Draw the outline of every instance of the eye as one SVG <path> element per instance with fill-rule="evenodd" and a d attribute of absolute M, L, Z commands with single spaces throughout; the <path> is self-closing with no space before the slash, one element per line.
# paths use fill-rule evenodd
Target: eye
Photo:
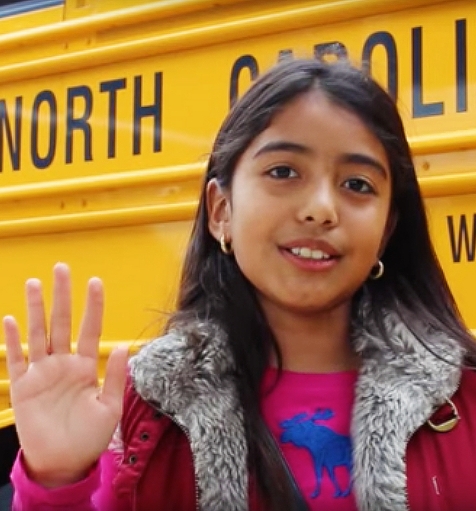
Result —
<path fill-rule="evenodd" d="M 290 167 L 285 165 L 281 165 L 273 168 L 267 173 L 272 177 L 278 179 L 287 179 L 294 178 L 298 177 L 298 173 Z"/>
<path fill-rule="evenodd" d="M 365 179 L 357 178 L 350 178 L 344 182 L 343 187 L 355 192 L 363 194 L 375 194 L 375 190 Z"/>

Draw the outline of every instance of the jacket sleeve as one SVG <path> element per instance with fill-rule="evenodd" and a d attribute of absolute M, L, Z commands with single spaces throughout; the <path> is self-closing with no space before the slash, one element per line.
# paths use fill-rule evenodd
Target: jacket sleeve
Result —
<path fill-rule="evenodd" d="M 12 511 L 59 511 L 65 509 L 72 511 L 128 511 L 127 502 L 118 499 L 112 489 L 112 483 L 117 471 L 117 464 L 114 456 L 111 451 L 106 451 L 84 479 L 76 483 L 55 489 L 48 489 L 40 485 L 29 478 L 20 452 L 16 460 L 12 471 L 11 478 L 14 488 L 14 493 Z"/>

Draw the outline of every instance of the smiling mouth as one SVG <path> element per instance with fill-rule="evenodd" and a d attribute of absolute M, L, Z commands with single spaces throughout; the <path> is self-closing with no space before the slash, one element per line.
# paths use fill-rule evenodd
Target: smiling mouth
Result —
<path fill-rule="evenodd" d="M 325 261 L 337 258 L 337 256 L 331 255 L 321 250 L 316 249 L 312 249 L 308 247 L 294 247 L 289 249 L 284 249 L 288 252 L 301 259 L 310 260 Z"/>

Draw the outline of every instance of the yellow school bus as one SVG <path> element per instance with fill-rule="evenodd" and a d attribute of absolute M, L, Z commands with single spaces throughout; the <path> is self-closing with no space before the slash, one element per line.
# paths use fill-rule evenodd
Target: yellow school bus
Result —
<path fill-rule="evenodd" d="M 106 309 L 101 351 L 104 358 L 114 345 L 124 342 L 136 344 L 157 334 L 168 311 L 172 310 L 180 266 L 196 205 L 201 178 L 215 132 L 233 102 L 259 73 L 283 57 L 304 56 L 326 59 L 349 58 L 358 63 L 362 60 L 397 100 L 406 125 L 427 207 L 437 252 L 464 317 L 471 328 L 476 329 L 476 308 L 472 294 L 476 286 L 476 3 L 471 0 L 272 0 L 259 2 L 244 0 L 26 0 L 0 6 L 0 284 L 0 315 L 13 314 L 25 325 L 23 283 L 32 275 L 43 279 L 47 297 L 51 287 L 51 266 L 58 260 L 71 264 L 74 281 L 74 328 L 79 324 L 87 277 L 98 274 L 106 285 Z M 14 420 L 10 409 L 4 347 L 0 342 L 0 429 L 13 425 Z"/>

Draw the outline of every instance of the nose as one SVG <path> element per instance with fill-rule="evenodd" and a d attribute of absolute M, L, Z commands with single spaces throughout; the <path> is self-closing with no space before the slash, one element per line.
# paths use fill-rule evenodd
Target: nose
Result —
<path fill-rule="evenodd" d="M 303 198 L 299 213 L 299 221 L 307 223 L 313 223 L 328 227 L 332 227 L 338 224 L 339 220 L 338 207 L 336 192 L 330 184 L 322 184 L 316 186 Z"/>

